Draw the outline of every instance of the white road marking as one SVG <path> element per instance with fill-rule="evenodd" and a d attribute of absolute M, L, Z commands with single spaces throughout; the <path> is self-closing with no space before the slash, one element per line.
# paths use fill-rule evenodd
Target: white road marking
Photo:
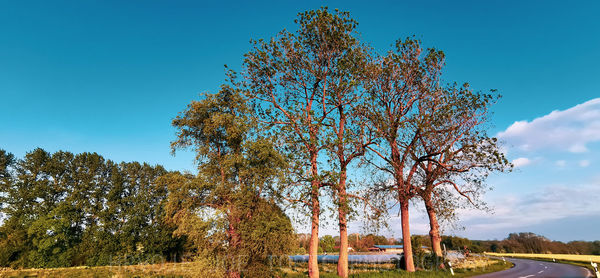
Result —
<path fill-rule="evenodd" d="M 539 274 L 545 271 L 542 270 L 536 273 L 538 273 Z"/>
<path fill-rule="evenodd" d="M 522 276 L 517 278 L 526 278 L 536 276 L 532 274 L 533 275 Z"/>

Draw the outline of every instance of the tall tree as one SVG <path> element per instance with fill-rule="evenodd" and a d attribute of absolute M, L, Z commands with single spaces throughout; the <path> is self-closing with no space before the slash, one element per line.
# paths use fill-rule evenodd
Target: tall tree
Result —
<path fill-rule="evenodd" d="M 332 13 L 324 8 L 300 13 L 296 22 L 299 28 L 294 32 L 282 31 L 274 38 L 268 41 L 256 41 L 252 50 L 246 54 L 244 80 L 247 86 L 247 92 L 255 101 L 255 105 L 262 122 L 272 129 L 287 146 L 289 153 L 296 156 L 298 164 L 295 172 L 299 178 L 298 184 L 307 186 L 300 189 L 303 196 L 291 199 L 302 200 L 310 208 L 311 226 L 311 237 L 309 249 L 309 277 L 319 277 L 317 258 L 319 225 L 321 206 L 319 199 L 321 188 L 331 183 L 320 167 L 319 155 L 335 139 L 328 136 L 327 128 L 334 128 L 328 119 L 334 118 L 333 113 L 338 112 L 334 106 L 351 98 L 346 95 L 355 88 L 356 84 L 352 75 L 356 67 L 355 63 L 359 44 L 356 38 L 355 30 L 357 23 L 345 12 L 336 11 Z M 343 218 L 346 212 L 346 200 L 340 202 Z M 340 265 L 342 276 L 348 264 L 342 261 Z M 346 132 L 341 132 L 340 136 L 346 140 Z M 339 226 L 345 230 L 344 218 Z M 344 192 L 339 190 L 341 198 L 345 198 Z M 336 188 L 340 189 L 338 182 Z"/>
<path fill-rule="evenodd" d="M 383 182 L 376 190 L 385 194 L 391 193 L 400 206 L 402 232 L 404 248 L 405 267 L 410 273 L 415 271 L 412 253 L 409 223 L 409 202 L 416 194 L 415 185 L 413 179 L 418 169 L 419 161 L 412 158 L 411 152 L 418 140 L 421 128 L 416 120 L 419 113 L 417 104 L 426 97 L 431 88 L 436 86 L 438 82 L 443 58 L 441 52 L 429 48 L 423 56 L 419 40 L 408 38 L 404 40 L 397 40 L 395 51 L 390 51 L 387 55 L 376 60 L 376 64 L 367 84 L 370 93 L 368 105 L 364 107 L 363 112 L 369 123 L 368 125 L 381 140 L 379 144 L 369 146 L 370 151 L 375 154 L 377 158 L 374 162 L 376 168 L 390 174 L 392 182 Z"/>
<path fill-rule="evenodd" d="M 337 271 L 339 277 L 348 277 L 348 233 L 347 228 L 350 209 L 350 200 L 357 196 L 348 191 L 347 181 L 348 177 L 348 168 L 352 162 L 362 157 L 365 153 L 366 147 L 372 143 L 373 138 L 365 127 L 365 120 L 360 114 L 360 108 L 365 98 L 365 94 L 363 85 L 366 79 L 369 68 L 369 59 L 368 48 L 364 46 L 356 46 L 346 51 L 346 55 L 338 60 L 341 75 L 338 77 L 339 87 L 326 96 L 327 109 L 333 111 L 326 120 L 329 126 L 325 131 L 327 136 L 331 139 L 326 149 L 331 157 L 337 177 L 337 182 L 331 185 L 334 201 L 337 207 L 340 244 Z"/>
<path fill-rule="evenodd" d="M 490 172 L 508 170 L 510 165 L 500 150 L 497 140 L 487 136 L 486 131 L 489 107 L 497 99 L 492 95 L 472 92 L 468 85 L 459 86 L 452 84 L 446 87 L 434 87 L 432 91 L 428 93 L 428 98 L 424 99 L 418 104 L 420 112 L 416 120 L 421 129 L 415 147 L 411 149 L 411 154 L 416 161 L 420 161 L 421 180 L 420 185 L 416 187 L 417 194 L 423 199 L 430 223 L 430 234 L 433 250 L 436 255 L 442 256 L 441 241 L 437 216 L 438 212 L 448 215 L 445 210 L 452 210 L 459 206 L 460 200 L 454 199 L 450 201 L 446 198 L 454 192 L 476 207 L 480 204 L 479 196 L 486 188 L 485 181 Z"/>
<path fill-rule="evenodd" d="M 169 185 L 171 193 L 168 202 L 168 211 L 172 218 L 179 226 L 178 233 L 188 234 L 198 242 L 210 244 L 215 252 L 224 256 L 226 270 L 229 277 L 240 277 L 243 270 L 265 265 L 270 255 L 284 254 L 292 249 L 293 243 L 293 231 L 289 220 L 269 197 L 275 196 L 270 191 L 281 177 L 282 169 L 286 168 L 286 160 L 275 149 L 271 140 L 258 135 L 246 101 L 235 87 L 224 85 L 217 94 L 207 94 L 202 101 L 193 101 L 188 108 L 173 120 L 173 125 L 178 129 L 177 138 L 172 144 L 173 149 L 192 147 L 197 152 L 198 175 L 193 177 L 177 174 L 166 176 L 162 181 Z M 214 217 L 217 221 L 213 222 L 204 222 L 197 216 L 200 212 Z M 256 269 L 243 273 L 247 276 L 260 276 L 265 274 Z M 206 232 L 201 233 L 193 232 L 194 227 L 199 227 Z M 270 243 L 265 241 L 266 238 L 279 239 Z M 219 241 L 220 234 L 224 234 L 223 241 Z M 214 239 L 206 241 L 206 236 Z"/>

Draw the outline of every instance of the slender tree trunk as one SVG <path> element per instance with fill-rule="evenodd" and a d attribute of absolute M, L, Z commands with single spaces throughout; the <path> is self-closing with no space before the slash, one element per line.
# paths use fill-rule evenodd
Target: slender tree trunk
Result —
<path fill-rule="evenodd" d="M 410 272 L 414 272 L 415 270 L 413 259 L 411 239 L 411 236 L 409 228 L 409 205 L 408 200 L 402 200 L 400 204 L 401 208 L 401 220 L 403 240 L 403 246 L 405 266 L 406 271 Z"/>
<path fill-rule="evenodd" d="M 430 230 L 429 234 L 431 239 L 433 252 L 439 257 L 442 257 L 441 241 L 441 237 L 439 231 L 439 225 L 436 214 L 430 195 L 428 199 L 425 195 L 424 198 L 426 210 L 429 218 L 430 226 Z"/>
<path fill-rule="evenodd" d="M 338 276 L 346 278 L 348 275 L 348 245 L 347 222 L 347 218 L 348 208 L 346 192 L 346 169 L 342 169 L 340 174 L 339 187 L 339 200 L 338 209 L 339 219 L 340 241 L 340 246 L 338 262 L 337 270 Z"/>
<path fill-rule="evenodd" d="M 229 237 L 229 243 L 231 247 L 231 250 L 234 250 L 234 253 L 230 254 L 229 258 L 229 262 L 226 262 L 226 265 L 228 265 L 227 272 L 227 277 L 232 278 L 240 278 L 241 276 L 240 272 L 241 268 L 241 262 L 239 262 L 235 255 L 235 251 L 239 246 L 241 242 L 241 238 L 235 226 L 239 219 L 234 218 L 230 218 L 229 223 L 228 231 Z"/>
<path fill-rule="evenodd" d="M 320 183 L 318 179 L 317 164 L 317 156 L 316 152 L 311 152 L 311 173 L 312 177 L 311 186 L 311 191 L 312 219 L 311 235 L 309 249 L 309 258 L 308 267 L 309 277 L 314 278 L 319 278 L 318 258 L 317 257 L 319 241 L 319 220 L 320 212 L 319 193 Z"/>
<path fill-rule="evenodd" d="M 241 276 L 239 271 L 235 270 L 228 270 L 227 273 L 227 277 L 230 278 L 240 278 Z"/>

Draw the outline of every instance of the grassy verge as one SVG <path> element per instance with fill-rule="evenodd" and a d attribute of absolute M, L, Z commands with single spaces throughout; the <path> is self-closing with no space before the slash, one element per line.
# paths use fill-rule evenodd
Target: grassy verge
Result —
<path fill-rule="evenodd" d="M 496 256 L 500 257 L 503 256 L 507 257 L 526 258 L 533 258 L 548 259 L 553 260 L 551 259 L 579 262 L 589 263 L 591 261 L 595 262 L 600 263 L 600 256 L 596 255 L 584 255 L 562 254 L 539 254 L 517 253 L 491 253 L 484 253 L 491 256 Z"/>
<path fill-rule="evenodd" d="M 454 269 L 455 275 L 452 276 L 449 269 L 427 270 L 419 270 L 413 273 L 410 273 L 402 270 L 389 268 L 387 266 L 368 269 L 368 267 L 360 268 L 351 268 L 349 277 L 356 278 L 377 278 L 408 277 L 469 277 L 482 274 L 505 270 L 510 268 L 514 265 L 509 262 L 504 263 L 504 262 L 496 260 L 490 260 L 489 264 L 482 266 L 460 268 Z M 307 272 L 302 268 L 297 268 L 293 269 L 283 269 L 278 273 L 280 277 L 292 278 L 307 277 Z M 333 278 L 337 277 L 335 269 L 335 264 L 320 266 L 320 277 L 329 278 Z"/>
<path fill-rule="evenodd" d="M 199 263 L 191 262 L 189 263 L 170 263 L 147 265 L 115 266 L 83 267 L 56 268 L 44 269 L 4 270 L 0 271 L 0 277 L 17 277 L 19 278 L 32 277 L 48 278 L 53 277 L 61 278 L 65 277 L 74 278 L 85 278 L 89 277 L 100 278 L 110 277 L 115 278 L 150 277 L 205 277 L 209 278 L 216 277 L 222 277 L 222 273 L 218 271 L 211 269 L 204 263 Z"/>
<path fill-rule="evenodd" d="M 137 277 L 141 278 L 152 277 L 223 277 L 223 272 L 210 268 L 206 263 L 169 263 L 150 265 L 116 266 L 86 267 L 57 268 L 51 269 L 0 270 L 0 277 L 56 277 L 60 278 L 65 277 L 99 277 L 128 278 Z M 402 270 L 394 269 L 394 265 L 355 265 L 351 267 L 350 277 L 369 278 L 402 277 L 468 277 L 486 273 L 499 271 L 510 268 L 512 264 L 494 260 L 490 260 L 487 265 L 482 266 L 459 268 L 455 269 L 455 276 L 451 276 L 450 271 L 446 269 L 432 271 L 420 270 L 412 274 Z M 273 274 L 277 277 L 307 277 L 306 266 L 300 265 L 295 267 L 278 268 Z M 321 264 L 321 277 L 328 278 L 336 277 L 336 264 Z"/>

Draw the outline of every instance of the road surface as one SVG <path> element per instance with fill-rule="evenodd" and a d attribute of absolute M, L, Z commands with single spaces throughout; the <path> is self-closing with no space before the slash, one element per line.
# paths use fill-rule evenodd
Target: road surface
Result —
<path fill-rule="evenodd" d="M 539 261 L 525 259 L 505 258 L 516 265 L 512 268 L 507 270 L 476 276 L 478 278 L 496 278 L 503 277 L 526 278 L 570 278 L 583 277 L 581 278 L 594 277 L 588 269 L 581 267 L 572 265 L 549 262 Z"/>

